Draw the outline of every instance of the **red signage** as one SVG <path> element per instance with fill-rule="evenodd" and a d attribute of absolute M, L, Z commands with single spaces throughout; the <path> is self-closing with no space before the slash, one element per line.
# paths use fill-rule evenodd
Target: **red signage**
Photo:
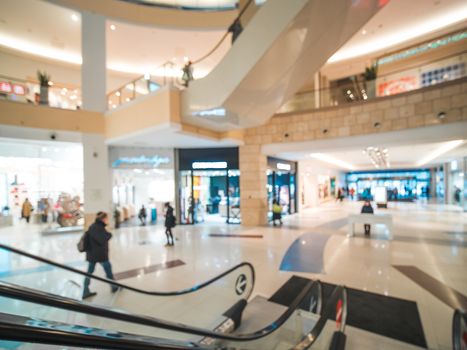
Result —
<path fill-rule="evenodd" d="M 24 85 L 18 84 L 11 84 L 10 82 L 0 81 L 0 92 L 9 94 L 22 95 L 26 95 L 27 89 Z"/>
<path fill-rule="evenodd" d="M 0 80 L 0 91 L 6 93 L 11 93 L 12 89 L 12 87 L 10 83 L 6 82 L 1 82 Z"/>

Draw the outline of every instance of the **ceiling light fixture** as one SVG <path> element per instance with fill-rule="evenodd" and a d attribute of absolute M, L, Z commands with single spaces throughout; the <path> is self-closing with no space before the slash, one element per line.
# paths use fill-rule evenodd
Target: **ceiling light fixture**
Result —
<path fill-rule="evenodd" d="M 334 165 L 350 170 L 355 170 L 355 167 L 351 164 L 341 160 L 325 154 L 321 153 L 313 153 L 309 155 L 310 157 L 324 162 L 330 164 Z"/>
<path fill-rule="evenodd" d="M 79 18 L 78 15 L 74 14 L 72 14 L 71 17 L 72 20 L 76 22 L 80 19 Z"/>
<path fill-rule="evenodd" d="M 463 140 L 455 140 L 453 141 L 445 142 L 439 147 L 420 160 L 420 161 L 415 164 L 418 166 L 422 166 L 432 161 L 442 155 L 462 145 L 465 141 Z"/>
<path fill-rule="evenodd" d="M 389 153 L 387 148 L 383 148 L 375 147 L 370 146 L 363 150 L 363 153 L 367 155 L 370 159 L 371 163 L 377 168 L 388 168 L 390 167 L 389 158 Z"/>
<path fill-rule="evenodd" d="M 111 30 L 114 31 L 116 30 L 116 26 L 113 24 L 111 24 L 110 27 Z"/>

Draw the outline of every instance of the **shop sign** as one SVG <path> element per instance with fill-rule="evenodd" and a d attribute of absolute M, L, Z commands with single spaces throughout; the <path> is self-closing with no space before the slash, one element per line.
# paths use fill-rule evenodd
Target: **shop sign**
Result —
<path fill-rule="evenodd" d="M 192 168 L 195 169 L 227 169 L 228 165 L 227 166 L 227 162 L 223 161 L 219 162 L 193 162 L 192 164 Z"/>
<path fill-rule="evenodd" d="M 25 95 L 26 93 L 26 87 L 20 84 L 12 84 L 8 82 L 2 81 L 0 81 L 0 92 L 10 94 L 12 93 L 18 95 Z"/>
<path fill-rule="evenodd" d="M 119 158 L 112 163 L 112 167 L 119 167 L 123 165 L 140 166 L 149 166 L 155 168 L 159 167 L 162 164 L 170 164 L 170 157 L 162 157 L 157 155 L 148 157 L 143 155 L 136 157 L 123 157 Z"/>
<path fill-rule="evenodd" d="M 276 166 L 278 170 L 290 171 L 291 169 L 291 165 L 289 164 L 281 163 L 277 163 Z"/>

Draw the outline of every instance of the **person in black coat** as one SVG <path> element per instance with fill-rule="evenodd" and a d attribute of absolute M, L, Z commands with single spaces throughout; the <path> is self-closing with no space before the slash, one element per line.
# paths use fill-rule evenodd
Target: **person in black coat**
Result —
<path fill-rule="evenodd" d="M 171 207 L 169 202 L 168 202 L 166 203 L 165 204 L 165 211 L 166 209 L 165 216 L 165 228 L 166 228 L 165 232 L 167 239 L 167 244 L 165 245 L 174 245 L 174 241 L 172 232 L 172 228 L 175 227 L 175 220 L 174 211 L 173 207 Z"/>
<path fill-rule="evenodd" d="M 94 271 L 97 263 L 101 264 L 105 272 L 107 278 L 113 280 L 114 278 L 111 265 L 109 261 L 109 240 L 112 238 L 112 234 L 107 231 L 105 227 L 108 225 L 108 214 L 104 212 L 99 212 L 94 223 L 89 228 L 86 234 L 85 243 L 86 259 L 89 263 L 87 273 L 92 274 Z M 96 295 L 98 293 L 91 292 L 89 288 L 90 282 L 90 278 L 86 276 L 84 283 L 83 299 L 85 299 Z M 112 292 L 116 292 L 119 287 L 112 285 L 111 288 Z"/>
<path fill-rule="evenodd" d="M 361 210 L 361 213 L 364 214 L 374 214 L 374 210 L 369 201 L 365 201 L 365 202 Z M 367 224 L 364 224 L 365 235 L 369 236 L 370 234 L 371 225 Z"/>

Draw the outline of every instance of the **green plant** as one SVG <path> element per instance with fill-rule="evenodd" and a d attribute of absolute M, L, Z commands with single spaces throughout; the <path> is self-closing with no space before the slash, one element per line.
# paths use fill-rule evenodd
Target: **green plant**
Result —
<path fill-rule="evenodd" d="M 46 71 L 41 72 L 39 69 L 37 72 L 37 77 L 39 81 L 40 85 L 40 86 L 44 87 L 48 87 L 49 85 L 50 79 L 51 79 L 50 75 L 48 75 Z"/>
<path fill-rule="evenodd" d="M 375 80 L 377 77 L 378 65 L 376 64 L 371 65 L 373 66 L 367 67 L 366 66 L 365 71 L 364 76 L 366 81 L 368 81 Z"/>

